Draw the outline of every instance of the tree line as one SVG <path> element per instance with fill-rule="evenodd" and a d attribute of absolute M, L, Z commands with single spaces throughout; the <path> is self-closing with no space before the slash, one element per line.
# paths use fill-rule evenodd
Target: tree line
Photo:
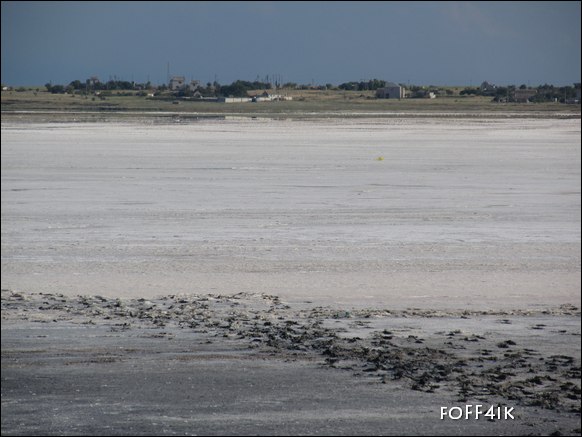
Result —
<path fill-rule="evenodd" d="M 92 93 L 97 91 L 116 90 L 144 90 L 151 89 L 153 85 L 149 82 L 143 83 L 138 83 L 131 81 L 112 80 L 105 82 L 101 82 L 88 80 L 82 83 L 80 80 L 75 80 L 66 85 L 54 85 L 50 83 L 44 84 L 47 91 L 54 94 L 80 92 Z"/>
<path fill-rule="evenodd" d="M 460 96 L 487 96 L 492 97 L 494 101 L 514 101 L 514 90 L 519 89 L 534 89 L 538 92 L 528 100 L 535 102 L 567 101 L 576 98 L 576 89 L 580 89 L 580 83 L 576 83 L 571 86 L 564 86 L 560 87 L 548 84 L 540 85 L 534 88 L 530 88 L 523 84 L 518 87 L 514 85 L 496 87 L 484 89 L 477 87 L 467 87 L 460 91 Z M 133 81 L 113 80 L 102 82 L 88 79 L 87 81 L 74 80 L 67 85 L 54 85 L 50 83 L 45 84 L 47 91 L 56 94 L 68 93 L 91 94 L 105 94 L 109 91 L 138 91 L 138 95 L 147 95 L 146 91 L 157 94 L 168 93 L 169 89 L 168 85 L 153 86 L 150 82 L 138 83 Z M 251 90 L 269 90 L 274 88 L 273 84 L 268 82 L 237 80 L 228 85 L 222 85 L 218 82 L 208 83 L 204 86 L 200 84 L 195 90 L 185 87 L 172 93 L 177 97 L 192 97 L 196 92 L 205 97 L 222 96 L 246 97 Z M 340 90 L 353 91 L 374 91 L 387 85 L 387 81 L 376 79 L 371 79 L 366 81 L 356 81 L 346 82 L 336 86 L 329 84 L 319 86 L 303 85 L 291 82 L 283 84 L 280 88 L 295 89 Z M 407 90 L 408 96 L 421 98 L 426 96 L 429 91 L 439 95 L 453 96 L 452 90 L 432 86 L 428 87 L 408 85 Z"/>
<path fill-rule="evenodd" d="M 581 83 L 575 83 L 571 86 L 564 86 L 560 87 L 548 84 L 540 85 L 536 87 L 530 88 L 523 84 L 518 87 L 515 85 L 503 86 L 499 86 L 492 89 L 482 89 L 479 87 L 468 87 L 460 91 L 460 95 L 470 95 L 487 96 L 492 97 L 494 101 L 515 101 L 515 89 L 523 90 L 528 89 L 537 90 L 536 94 L 528 99 L 532 102 L 537 102 L 537 103 L 558 101 L 563 103 L 568 100 L 576 98 L 576 89 L 580 89 Z"/>
<path fill-rule="evenodd" d="M 150 83 L 139 83 L 131 81 L 112 80 L 105 82 L 96 82 L 75 80 L 66 85 L 46 83 L 45 87 L 47 91 L 55 94 L 66 93 L 92 93 L 102 91 L 130 91 L 153 90 L 164 92 L 170 90 L 167 84 L 155 86 Z M 218 82 L 208 83 L 204 86 L 200 85 L 196 90 L 203 95 L 243 97 L 248 95 L 248 91 L 255 90 L 265 90 L 274 89 L 274 85 L 269 82 L 237 80 L 229 84 L 222 85 Z M 309 89 L 326 90 L 374 90 L 386 86 L 386 81 L 375 79 L 367 81 L 342 83 L 338 87 L 330 83 L 317 86 L 292 82 L 283 83 L 279 88 L 305 90 Z M 175 93 L 181 97 L 191 95 L 193 91 L 185 87 Z"/>

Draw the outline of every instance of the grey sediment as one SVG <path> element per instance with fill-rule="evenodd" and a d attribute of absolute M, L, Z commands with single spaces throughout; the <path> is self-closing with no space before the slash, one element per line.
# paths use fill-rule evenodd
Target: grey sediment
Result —
<path fill-rule="evenodd" d="M 551 330 L 564 338 L 579 342 L 580 309 L 571 304 L 537 310 L 483 311 L 468 311 L 364 309 L 314 307 L 307 303 L 290 306 L 274 295 L 241 293 L 230 295 L 170 295 L 152 299 L 119 299 L 100 296 L 84 296 L 70 297 L 60 294 L 15 292 L 4 290 L 2 294 L 2 325 L 22 321 L 48 323 L 105 324 L 114 332 L 150 327 L 162 329 L 183 329 L 203 334 L 210 341 L 233 340 L 259 354 L 270 354 L 280 358 L 315 360 L 324 367 L 344 370 L 355 376 L 364 376 L 379 383 L 401 380 L 411 390 L 433 393 L 446 392 L 455 394 L 460 402 L 476 399 L 502 398 L 517 405 L 533 406 L 580 415 L 580 356 L 560 354 L 549 348 L 535 348 L 519 339 L 502 337 L 504 328 L 520 322 L 533 331 Z M 497 325 L 498 332 L 477 332 L 470 326 L 462 330 L 465 321 L 477 319 L 481 325 Z M 538 322 L 542 320 L 569 321 L 565 330 Z M 430 319 L 430 328 L 418 331 Z"/>

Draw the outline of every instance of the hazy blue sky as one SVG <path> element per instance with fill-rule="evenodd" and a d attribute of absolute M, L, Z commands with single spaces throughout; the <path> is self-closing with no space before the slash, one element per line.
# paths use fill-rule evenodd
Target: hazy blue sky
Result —
<path fill-rule="evenodd" d="M 1 83 L 13 85 L 62 84 L 96 75 L 103 81 L 113 76 L 125 80 L 165 82 L 168 61 L 172 74 L 208 81 L 231 82 L 236 79 L 254 80 L 257 76 L 280 74 L 285 82 L 338 84 L 346 81 L 376 78 L 398 82 L 424 84 L 476 85 L 485 80 L 498 84 L 570 84 L 581 80 L 581 2 L 261 2 L 7 2 L 1 5 Z"/>

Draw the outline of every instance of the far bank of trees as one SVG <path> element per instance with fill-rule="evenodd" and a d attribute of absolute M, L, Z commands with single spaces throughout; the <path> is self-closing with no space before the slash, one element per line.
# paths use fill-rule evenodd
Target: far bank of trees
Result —
<path fill-rule="evenodd" d="M 337 88 L 344 90 L 363 91 L 372 90 L 374 91 L 378 89 L 386 86 L 387 82 L 383 80 L 372 79 L 367 81 L 352 82 L 348 82 L 340 84 Z"/>
<path fill-rule="evenodd" d="M 547 84 L 541 85 L 537 87 L 529 88 L 523 83 L 519 87 L 514 85 L 504 86 L 499 86 L 489 89 L 483 89 L 479 87 L 468 87 L 460 91 L 460 95 L 465 96 L 477 95 L 478 96 L 491 96 L 493 100 L 498 102 L 505 101 L 511 102 L 515 100 L 514 96 L 516 89 L 524 90 L 527 89 L 537 90 L 536 94 L 528 99 L 532 102 L 552 102 L 557 101 L 562 103 L 576 99 L 576 90 L 580 89 L 581 83 L 575 83 L 571 86 L 565 86 L 559 87 Z"/>
<path fill-rule="evenodd" d="M 224 96 L 245 97 L 249 95 L 249 91 L 264 90 L 273 90 L 276 86 L 269 82 L 237 80 L 229 84 L 221 84 L 216 81 L 205 85 L 201 84 L 195 89 L 187 87 L 171 92 L 166 84 L 155 86 L 151 82 L 139 83 L 133 81 L 115 80 L 101 82 L 93 78 L 85 81 L 75 80 L 66 85 L 47 83 L 45 86 L 48 92 L 56 94 L 79 94 L 83 95 L 96 94 L 102 96 L 110 95 L 114 93 L 118 95 L 159 95 L 180 97 L 193 97 L 196 93 L 204 97 L 215 97 Z M 493 86 L 487 88 L 479 87 L 466 87 L 459 92 L 460 96 L 487 96 L 498 102 L 510 102 L 514 100 L 515 90 L 520 89 L 536 89 L 536 94 L 528 99 L 533 102 L 570 102 L 577 98 L 577 89 L 580 89 L 580 83 L 576 83 L 570 86 L 556 86 L 548 84 L 540 85 L 534 88 L 530 88 L 525 85 Z M 330 83 L 323 85 L 309 85 L 290 82 L 279 85 L 278 89 L 366 91 L 374 91 L 387 85 L 387 81 L 376 79 L 346 82 L 336 86 Z M 452 96 L 456 94 L 448 87 L 407 85 L 399 84 L 407 89 L 407 98 L 424 98 L 431 94 L 438 96 Z"/>
<path fill-rule="evenodd" d="M 64 93 L 93 93 L 97 91 L 105 91 L 124 90 L 128 91 L 133 90 L 145 90 L 153 88 L 152 84 L 150 82 L 144 83 L 139 83 L 127 81 L 116 80 L 112 80 L 103 83 L 98 81 L 93 81 L 89 80 L 82 82 L 79 80 L 75 80 L 66 85 L 54 85 L 50 83 L 44 84 L 47 91 L 55 94 Z"/>

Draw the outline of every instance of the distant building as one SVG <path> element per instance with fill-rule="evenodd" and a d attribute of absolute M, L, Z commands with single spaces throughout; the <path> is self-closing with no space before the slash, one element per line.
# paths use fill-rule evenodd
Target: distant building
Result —
<path fill-rule="evenodd" d="M 270 94 L 267 90 L 262 93 L 251 97 L 251 101 L 254 102 L 277 101 L 288 101 L 292 100 L 292 96 L 286 96 L 278 94 Z"/>
<path fill-rule="evenodd" d="M 223 103 L 242 103 L 251 102 L 251 98 L 249 97 L 219 97 L 216 101 Z"/>
<path fill-rule="evenodd" d="M 192 80 L 187 84 L 184 76 L 174 76 L 170 79 L 169 86 L 170 91 L 183 91 L 187 90 L 192 92 L 196 92 L 200 87 L 200 82 L 197 80 Z"/>
<path fill-rule="evenodd" d="M 537 94 L 537 90 L 535 89 L 515 89 L 514 92 L 514 98 L 515 102 L 521 103 L 525 103 L 529 102 L 529 99 Z"/>
<path fill-rule="evenodd" d="M 486 81 L 484 81 L 480 86 L 480 90 L 483 92 L 487 92 L 494 91 L 497 87 L 497 86 Z"/>
<path fill-rule="evenodd" d="M 376 89 L 376 98 L 393 99 L 400 99 L 405 98 L 405 88 L 400 86 L 397 84 L 390 82 L 388 82 L 385 87 Z"/>
<path fill-rule="evenodd" d="M 174 91 L 179 90 L 183 88 L 185 84 L 185 77 L 181 76 L 174 76 L 170 79 L 169 86 L 170 90 Z"/>
<path fill-rule="evenodd" d="M 254 96 L 252 99 L 253 103 L 254 102 L 273 101 L 279 97 L 280 96 L 268 93 L 268 91 L 264 91 L 262 94 Z"/>
<path fill-rule="evenodd" d="M 292 100 L 292 97 L 275 94 L 270 94 L 266 91 L 261 94 L 256 95 L 251 97 L 220 97 L 215 100 L 221 103 L 235 103 L 258 102 L 279 101 L 288 100 Z"/>

